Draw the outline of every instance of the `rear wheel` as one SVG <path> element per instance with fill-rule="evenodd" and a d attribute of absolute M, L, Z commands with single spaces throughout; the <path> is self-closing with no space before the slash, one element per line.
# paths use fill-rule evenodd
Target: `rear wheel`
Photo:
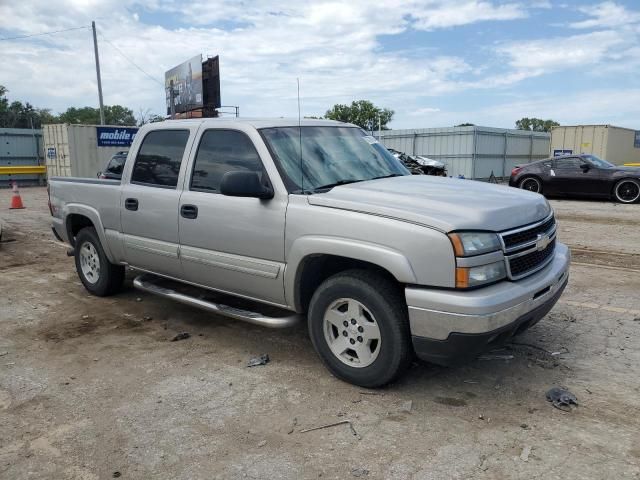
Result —
<path fill-rule="evenodd" d="M 623 179 L 616 184 L 614 188 L 614 195 L 617 201 L 623 203 L 633 203 L 637 202 L 640 198 L 640 182 L 636 180 L 632 179 Z"/>
<path fill-rule="evenodd" d="M 534 177 L 526 177 L 520 181 L 519 186 L 522 189 L 536 193 L 542 193 L 542 186 L 541 182 L 538 178 Z"/>
<path fill-rule="evenodd" d="M 75 242 L 75 262 L 78 275 L 81 281 L 87 290 L 94 295 L 99 296 L 108 296 L 117 293 L 121 288 L 124 282 L 125 270 L 123 266 L 110 263 L 103 249 L 96 231 L 93 227 L 85 227 L 77 234 Z"/>
<path fill-rule="evenodd" d="M 398 286 L 382 275 L 364 270 L 352 270 L 332 276 L 320 285 L 311 299 L 308 316 L 310 336 L 315 349 L 328 369 L 336 376 L 350 383 L 369 388 L 382 386 L 398 378 L 411 362 L 412 350 L 406 304 Z"/>

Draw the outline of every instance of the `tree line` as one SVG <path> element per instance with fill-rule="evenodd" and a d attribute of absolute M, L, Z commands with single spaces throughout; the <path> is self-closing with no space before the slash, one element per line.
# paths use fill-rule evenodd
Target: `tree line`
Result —
<path fill-rule="evenodd" d="M 4 86 L 0 85 L 0 127 L 9 128 L 41 128 L 43 124 L 54 123 L 87 124 L 96 125 L 100 123 L 99 109 L 92 107 L 71 107 L 58 115 L 52 114 L 50 109 L 37 108 L 27 102 L 14 101 L 10 102 L 6 95 L 8 91 Z M 325 113 L 323 117 L 305 117 L 309 118 L 322 118 L 355 124 L 367 131 L 388 130 L 395 113 L 393 110 L 376 106 L 370 100 L 357 100 L 347 104 L 336 104 Z M 140 126 L 144 124 L 165 120 L 162 116 L 147 111 L 139 110 L 137 117 L 131 109 L 120 105 L 104 106 L 105 123 L 109 125 L 126 126 Z M 549 119 L 545 120 L 536 118 L 525 117 L 515 122 L 515 129 L 533 131 L 547 132 L 560 123 Z M 473 123 L 463 123 L 455 126 L 473 126 Z"/>
<path fill-rule="evenodd" d="M 89 107 L 70 107 L 65 111 L 57 115 L 52 113 L 50 109 L 36 108 L 28 102 L 10 101 L 7 96 L 8 89 L 0 84 L 0 128 L 41 128 L 43 124 L 59 123 L 100 125 L 100 113 L 99 108 Z M 136 117 L 131 109 L 120 105 L 106 105 L 104 108 L 105 124 L 120 126 L 139 126 L 146 123 L 162 121 L 163 117 L 149 112 L 141 110 Z"/>

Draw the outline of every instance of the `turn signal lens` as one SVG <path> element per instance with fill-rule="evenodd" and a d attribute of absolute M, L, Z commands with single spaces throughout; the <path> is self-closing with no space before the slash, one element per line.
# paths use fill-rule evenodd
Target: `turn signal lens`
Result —
<path fill-rule="evenodd" d="M 472 267 L 456 267 L 456 288 L 466 288 L 478 286 L 489 283 L 493 283 L 506 277 L 506 271 L 504 261 L 500 261 L 489 264 Z"/>
<path fill-rule="evenodd" d="M 511 176 L 515 176 L 523 169 L 520 167 L 514 167 L 511 172 Z"/>
<path fill-rule="evenodd" d="M 469 268 L 459 267 L 456 270 L 456 288 L 469 288 Z"/>

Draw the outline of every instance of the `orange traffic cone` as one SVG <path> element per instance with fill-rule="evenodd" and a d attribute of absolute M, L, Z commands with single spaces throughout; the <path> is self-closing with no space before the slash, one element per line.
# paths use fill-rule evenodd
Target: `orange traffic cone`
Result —
<path fill-rule="evenodd" d="M 18 189 L 17 182 L 13 182 L 13 195 L 11 201 L 10 209 L 23 209 L 25 208 L 22 202 L 22 200 Z"/>

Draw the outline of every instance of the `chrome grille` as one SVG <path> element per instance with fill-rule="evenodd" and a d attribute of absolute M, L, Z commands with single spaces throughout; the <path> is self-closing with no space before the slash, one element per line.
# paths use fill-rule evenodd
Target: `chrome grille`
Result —
<path fill-rule="evenodd" d="M 552 260 L 556 242 L 556 222 L 552 213 L 550 216 L 539 222 L 524 227 L 500 233 L 500 236 L 504 251 L 508 277 L 513 281 L 527 276 L 543 268 Z"/>

